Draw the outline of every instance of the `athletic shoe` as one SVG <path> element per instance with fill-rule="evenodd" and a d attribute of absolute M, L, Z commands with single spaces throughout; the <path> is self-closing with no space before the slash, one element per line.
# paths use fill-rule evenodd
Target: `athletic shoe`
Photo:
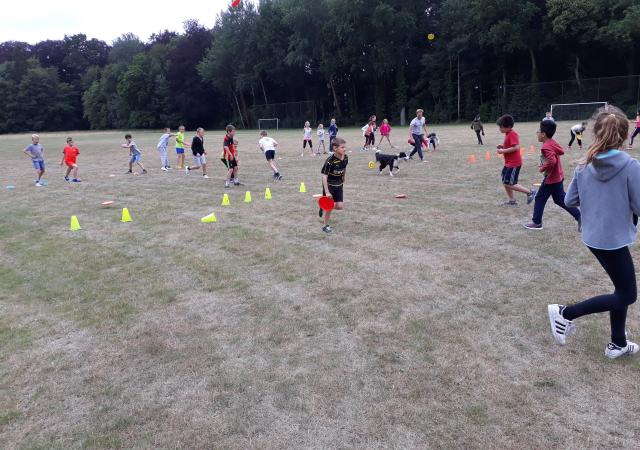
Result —
<path fill-rule="evenodd" d="M 323 216 L 323 212 L 324 212 L 322 208 L 319 208 L 319 217 L 322 218 Z"/>
<path fill-rule="evenodd" d="M 189 166 L 186 166 L 184 170 L 185 170 L 185 174 L 188 175 L 190 170 Z"/>
<path fill-rule="evenodd" d="M 79 183 L 82 181 L 79 179 L 73 178 L 75 179 L 70 180 L 75 183 Z"/>
<path fill-rule="evenodd" d="M 244 184 L 238 181 L 234 181 L 234 186 L 243 186 Z"/>
<path fill-rule="evenodd" d="M 68 182 L 71 180 L 69 178 L 65 176 L 64 179 L 64 180 Z"/>
<path fill-rule="evenodd" d="M 277 178 L 278 182 L 279 181 L 283 180 L 284 177 L 281 175 L 280 174 Z"/>
<path fill-rule="evenodd" d="M 564 305 L 554 304 L 550 304 L 548 307 L 548 315 L 552 333 L 557 343 L 564 346 L 566 342 L 566 337 L 575 334 L 575 326 L 573 322 L 564 318 L 561 312 L 565 309 Z"/>
<path fill-rule="evenodd" d="M 503 202 L 502 205 L 503 206 L 517 207 L 518 205 L 517 201 L 513 200 L 507 200 Z"/>
<path fill-rule="evenodd" d="M 36 182 L 35 185 L 37 187 L 43 187 L 44 185 L 39 182 Z"/>
<path fill-rule="evenodd" d="M 167 171 L 169 170 L 165 167 L 161 167 L 161 170 L 166 172 Z"/>
<path fill-rule="evenodd" d="M 578 232 L 581 233 L 582 229 L 581 218 L 577 220 L 578 224 Z"/>
<path fill-rule="evenodd" d="M 131 174 L 134 172 L 131 170 L 127 170 L 129 171 L 125 172 L 125 174 Z"/>
<path fill-rule="evenodd" d="M 167 165 L 166 168 L 167 169 L 172 169 L 172 167 Z"/>
<path fill-rule="evenodd" d="M 324 227 L 323 225 L 322 231 L 328 234 L 329 234 L 334 230 L 329 225 L 325 225 Z"/>
<path fill-rule="evenodd" d="M 146 169 L 143 169 L 142 174 L 147 174 L 148 173 Z"/>
<path fill-rule="evenodd" d="M 230 183 L 229 181 L 225 181 L 225 188 L 229 188 L 230 187 Z"/>
<path fill-rule="evenodd" d="M 532 190 L 530 194 L 527 195 L 527 204 L 529 205 L 534 200 L 537 193 L 537 190 Z"/>
<path fill-rule="evenodd" d="M 613 359 L 623 356 L 628 355 L 632 355 L 638 352 L 639 346 L 633 342 L 627 341 L 627 345 L 624 347 L 620 347 L 615 344 L 611 342 L 606 346 L 605 350 L 605 354 L 608 358 Z"/>
<path fill-rule="evenodd" d="M 205 174 L 204 173 L 203 178 L 208 179 L 209 179 L 209 176 Z"/>
<path fill-rule="evenodd" d="M 531 222 L 533 223 L 523 224 L 524 229 L 525 228 L 531 230 L 543 230 L 543 228 L 542 224 L 538 224 Z"/>

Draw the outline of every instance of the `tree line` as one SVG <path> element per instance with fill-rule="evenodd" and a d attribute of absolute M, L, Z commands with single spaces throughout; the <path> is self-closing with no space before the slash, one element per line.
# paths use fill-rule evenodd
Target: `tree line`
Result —
<path fill-rule="evenodd" d="M 0 113 L 0 132 L 83 129 L 154 128 L 182 123 L 193 129 L 198 126 L 218 127 L 230 122 L 249 127 L 257 126 L 250 112 L 254 105 L 313 100 L 322 121 L 334 116 L 344 125 L 359 123 L 373 112 L 397 122 L 401 109 L 425 108 L 430 122 L 468 120 L 479 112 L 487 119 L 511 107 L 505 91 L 508 84 L 573 79 L 578 87 L 582 78 L 640 73 L 640 1 L 630 0 L 261 0 L 258 6 L 245 2 L 220 14 L 211 30 L 194 20 L 186 22 L 182 33 L 161 31 L 144 43 L 132 33 L 121 36 L 109 44 L 80 34 L 33 44 L 11 41 L 0 44 L 0 94 L 5 101 Z"/>

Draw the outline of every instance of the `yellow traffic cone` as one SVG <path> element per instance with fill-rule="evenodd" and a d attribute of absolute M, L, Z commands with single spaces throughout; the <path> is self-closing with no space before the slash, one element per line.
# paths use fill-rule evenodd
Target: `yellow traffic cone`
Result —
<path fill-rule="evenodd" d="M 129 212 L 128 208 L 123 208 L 122 213 L 122 217 L 121 222 L 126 223 L 126 222 L 130 222 L 132 221 L 131 216 Z"/>
<path fill-rule="evenodd" d="M 301 182 L 299 190 L 300 193 L 306 193 L 306 189 L 305 184 L 304 182 Z"/>
<path fill-rule="evenodd" d="M 222 206 L 229 206 L 230 204 L 228 193 L 227 195 L 226 193 L 223 195 Z"/>
<path fill-rule="evenodd" d="M 267 200 L 268 200 L 272 199 L 271 192 L 269 187 L 268 186 L 265 190 L 265 194 L 264 198 Z"/>
<path fill-rule="evenodd" d="M 73 215 L 72 214 L 70 221 L 70 231 L 77 231 L 81 229 L 77 216 Z"/>
<path fill-rule="evenodd" d="M 246 191 L 244 202 L 247 203 L 251 203 L 251 195 L 250 191 Z"/>
<path fill-rule="evenodd" d="M 201 217 L 201 222 L 204 223 L 210 223 L 217 222 L 217 217 L 216 219 L 215 213 L 212 213 L 208 215 L 202 218 Z"/>

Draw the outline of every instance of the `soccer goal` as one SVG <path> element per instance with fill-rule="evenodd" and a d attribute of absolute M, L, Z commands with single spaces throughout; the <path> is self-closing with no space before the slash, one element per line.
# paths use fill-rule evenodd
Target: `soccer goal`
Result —
<path fill-rule="evenodd" d="M 258 128 L 262 130 L 269 129 L 273 129 L 278 130 L 279 128 L 279 119 L 277 118 L 272 118 L 264 119 L 260 118 L 259 120 L 258 118 Z"/>
<path fill-rule="evenodd" d="M 596 110 L 608 106 L 608 102 L 584 102 L 581 103 L 551 104 L 550 110 L 555 120 L 587 120 L 592 117 Z"/>

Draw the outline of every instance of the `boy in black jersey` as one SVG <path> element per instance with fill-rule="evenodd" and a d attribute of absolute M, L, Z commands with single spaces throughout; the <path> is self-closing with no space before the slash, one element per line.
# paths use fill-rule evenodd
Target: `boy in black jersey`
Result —
<path fill-rule="evenodd" d="M 238 179 L 238 167 L 236 146 L 236 142 L 234 138 L 235 134 L 235 127 L 232 125 L 227 125 L 223 146 L 223 156 L 226 161 L 226 165 L 228 169 L 228 177 L 225 183 L 225 187 L 228 188 L 232 185 L 238 186 L 241 184 Z"/>
<path fill-rule="evenodd" d="M 323 194 L 334 200 L 334 209 L 340 210 L 344 210 L 343 195 L 343 186 L 345 179 L 345 173 L 348 162 L 348 158 L 345 153 L 346 151 L 346 143 L 344 139 L 336 137 L 331 144 L 333 154 L 326 160 L 321 171 L 322 175 Z M 325 233 L 331 233 L 333 229 L 329 226 L 329 222 L 331 215 L 331 211 L 324 212 L 321 208 L 319 212 L 320 217 L 324 216 L 324 225 L 322 229 Z"/>

